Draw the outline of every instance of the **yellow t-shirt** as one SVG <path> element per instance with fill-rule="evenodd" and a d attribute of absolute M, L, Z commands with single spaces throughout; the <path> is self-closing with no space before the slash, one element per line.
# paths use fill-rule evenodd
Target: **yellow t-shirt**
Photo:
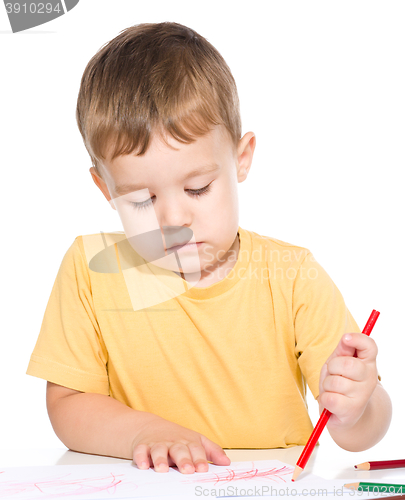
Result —
<path fill-rule="evenodd" d="M 224 448 L 274 448 L 305 444 L 312 430 L 306 403 L 306 381 L 314 397 L 318 396 L 319 375 L 322 365 L 335 348 L 344 333 L 360 331 L 335 284 L 308 250 L 239 227 L 240 249 L 234 268 L 224 279 L 208 287 L 187 289 L 187 282 L 171 271 L 164 271 L 145 261 L 130 247 L 123 232 L 78 236 L 64 256 L 49 299 L 38 339 L 26 373 L 80 391 L 108 395 L 137 410 L 150 412 L 201 433 Z M 106 265 L 95 270 L 93 257 L 106 247 Z"/>

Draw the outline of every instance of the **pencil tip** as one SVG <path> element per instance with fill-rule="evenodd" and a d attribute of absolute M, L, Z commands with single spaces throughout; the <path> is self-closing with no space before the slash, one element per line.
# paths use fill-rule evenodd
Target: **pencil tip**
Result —
<path fill-rule="evenodd" d="M 357 490 L 360 484 L 361 483 L 348 483 L 343 485 L 345 486 L 343 487 L 349 488 L 347 489 Z"/>
<path fill-rule="evenodd" d="M 296 465 L 292 478 L 293 483 L 298 477 L 302 471 L 303 469 L 301 467 L 297 466 Z"/>
<path fill-rule="evenodd" d="M 365 463 L 358 464 L 354 466 L 356 469 L 361 470 L 370 470 L 370 464 L 369 462 L 365 462 Z"/>

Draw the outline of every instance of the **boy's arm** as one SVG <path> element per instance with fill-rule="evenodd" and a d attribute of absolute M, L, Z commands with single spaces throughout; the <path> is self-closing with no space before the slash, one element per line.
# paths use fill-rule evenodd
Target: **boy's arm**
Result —
<path fill-rule="evenodd" d="M 140 469 L 146 469 L 151 465 L 159 472 L 167 472 L 169 465 L 177 465 L 182 473 L 204 472 L 208 470 L 207 458 L 217 465 L 229 465 L 230 461 L 221 447 L 201 434 L 164 419 L 151 413 L 134 410 L 114 399 L 102 394 L 80 392 L 48 382 L 47 387 L 47 406 L 49 417 L 55 432 L 61 441 L 72 450 L 86 453 L 132 459 Z"/>

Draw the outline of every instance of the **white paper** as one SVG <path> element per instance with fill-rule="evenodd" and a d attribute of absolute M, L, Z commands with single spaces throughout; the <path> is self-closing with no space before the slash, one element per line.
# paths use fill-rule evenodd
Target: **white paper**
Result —
<path fill-rule="evenodd" d="M 221 466 L 209 465 L 209 471 L 205 473 L 183 474 L 173 467 L 166 473 L 157 473 L 153 469 L 139 470 L 131 461 L 126 464 L 71 465 L 0 468 L 0 499 L 27 500 L 66 498 L 73 498 L 79 500 L 146 498 L 150 500 L 165 498 L 194 500 L 200 498 L 260 498 L 274 496 L 291 498 L 298 496 L 310 498 L 368 498 L 364 493 L 350 491 L 343 487 L 343 483 L 354 482 L 356 480 L 326 480 L 304 472 L 296 482 L 290 481 L 295 467 L 276 460 L 232 462 L 230 466 Z"/>

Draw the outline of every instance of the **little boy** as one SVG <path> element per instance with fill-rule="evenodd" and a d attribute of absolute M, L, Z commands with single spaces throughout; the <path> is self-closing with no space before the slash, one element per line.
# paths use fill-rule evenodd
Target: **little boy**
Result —
<path fill-rule="evenodd" d="M 207 472 L 207 459 L 220 466 L 231 463 L 222 448 L 266 448 L 304 445 L 312 430 L 305 399 L 307 383 L 322 410 L 326 406 L 333 414 L 328 423 L 329 432 L 339 446 L 355 452 L 375 445 L 388 430 L 391 416 L 391 401 L 378 380 L 376 364 L 377 348 L 373 339 L 361 334 L 334 283 L 308 250 L 239 227 L 237 184 L 244 181 L 250 171 L 256 140 L 252 131 L 242 136 L 237 90 L 230 70 L 214 46 L 194 31 L 176 23 L 140 24 L 125 30 L 97 52 L 84 71 L 78 98 L 77 122 L 93 164 L 90 170 L 93 180 L 122 220 L 125 232 L 78 236 L 65 254 L 54 285 L 27 373 L 47 380 L 47 409 L 55 432 L 68 448 L 81 452 L 133 459 L 140 469 L 154 468 L 161 473 L 176 464 L 182 473 Z"/>

